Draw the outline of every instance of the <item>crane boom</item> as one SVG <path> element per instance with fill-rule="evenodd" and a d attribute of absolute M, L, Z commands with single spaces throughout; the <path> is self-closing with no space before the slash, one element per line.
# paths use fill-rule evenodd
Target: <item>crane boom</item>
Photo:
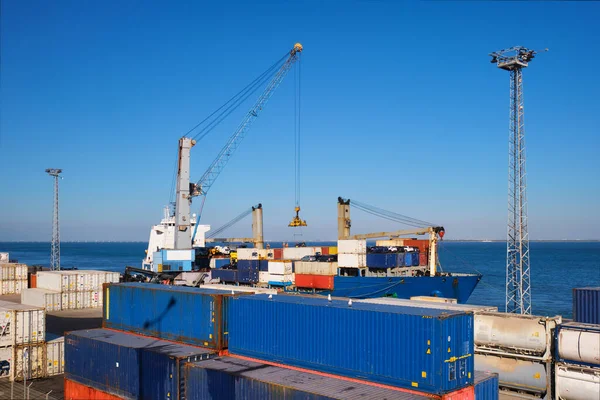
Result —
<path fill-rule="evenodd" d="M 234 133 L 229 139 L 227 143 L 221 150 L 217 156 L 197 183 L 201 195 L 206 195 L 243 139 L 251 126 L 268 101 L 298 58 L 303 49 L 301 43 L 296 43 L 291 51 L 288 58 L 268 84 L 265 90 L 250 109 Z"/>

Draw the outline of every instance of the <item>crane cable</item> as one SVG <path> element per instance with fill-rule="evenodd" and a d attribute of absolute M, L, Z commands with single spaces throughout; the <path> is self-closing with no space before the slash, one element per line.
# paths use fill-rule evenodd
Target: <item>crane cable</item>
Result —
<path fill-rule="evenodd" d="M 437 226 L 436 224 L 406 216 L 401 214 L 389 211 L 354 200 L 350 200 L 350 204 L 356 208 L 372 215 L 377 216 L 381 218 L 411 226 L 419 228 L 422 228 L 430 226 Z"/>
<path fill-rule="evenodd" d="M 298 57 L 298 66 L 295 70 L 294 81 L 294 162 L 295 178 L 294 176 L 295 184 L 295 204 L 298 208 L 300 205 L 300 159 L 301 151 L 300 147 L 301 143 L 301 56 Z"/>
<path fill-rule="evenodd" d="M 246 210 L 236 217 L 222 226 L 215 230 L 211 232 L 208 236 L 208 238 L 213 238 L 230 227 L 238 222 L 253 212 L 253 208 L 249 208 L 251 209 Z"/>
<path fill-rule="evenodd" d="M 216 117 L 198 131 L 192 138 L 197 141 L 201 140 L 207 135 L 226 118 L 260 88 L 264 83 L 272 78 L 280 67 L 289 54 L 287 52 L 278 60 L 256 78 L 209 115 L 196 125 L 185 133 L 183 136 L 187 136 L 199 128 L 216 115 Z M 177 155 L 172 180 L 169 203 L 173 203 L 175 185 L 177 177 L 178 161 L 178 153 Z"/>

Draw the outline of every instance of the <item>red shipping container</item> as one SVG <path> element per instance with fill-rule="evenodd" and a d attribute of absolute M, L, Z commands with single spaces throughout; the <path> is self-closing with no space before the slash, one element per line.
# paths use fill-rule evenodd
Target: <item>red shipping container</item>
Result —
<path fill-rule="evenodd" d="M 329 255 L 329 247 L 327 246 L 323 246 L 325 247 L 321 247 L 321 254 L 324 255 Z"/>
<path fill-rule="evenodd" d="M 89 400 L 121 400 L 122 398 L 76 382 L 65 378 L 64 395 L 64 400 L 80 400 L 84 399 Z"/>
<path fill-rule="evenodd" d="M 443 395 L 441 397 L 442 400 L 475 400 L 475 392 L 473 386 L 469 386 Z"/>
<path fill-rule="evenodd" d="M 420 252 L 419 257 L 419 264 L 420 266 L 424 266 L 428 265 L 428 254 L 424 252 Z"/>
<path fill-rule="evenodd" d="M 273 249 L 273 258 L 276 259 L 282 259 L 283 257 L 283 249 Z"/>
<path fill-rule="evenodd" d="M 334 287 L 334 276 L 321 275 L 303 274 L 295 274 L 295 286 L 303 288 L 325 289 L 332 290 Z"/>
<path fill-rule="evenodd" d="M 404 239 L 403 241 L 403 245 L 406 246 L 415 247 L 419 249 L 420 253 L 424 253 L 428 252 L 429 245 L 429 241 L 428 240 L 416 239 Z"/>

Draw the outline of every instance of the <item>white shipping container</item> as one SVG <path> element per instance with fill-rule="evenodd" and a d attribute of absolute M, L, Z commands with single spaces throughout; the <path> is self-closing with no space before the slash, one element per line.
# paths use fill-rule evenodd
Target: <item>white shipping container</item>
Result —
<path fill-rule="evenodd" d="M 305 256 L 315 255 L 316 251 L 315 252 L 315 247 L 289 247 L 287 248 L 283 248 L 282 254 L 282 258 L 286 260 L 299 260 Z M 320 252 L 320 247 L 318 249 Z"/>
<path fill-rule="evenodd" d="M 392 305 L 405 307 L 428 308 L 443 310 L 470 312 L 476 313 L 483 312 L 497 312 L 499 308 L 491 306 L 482 306 L 463 304 L 437 303 L 427 301 L 411 300 L 388 297 L 377 298 L 358 300 L 354 300 L 357 302 L 376 304 Z"/>
<path fill-rule="evenodd" d="M 103 292 L 101 291 L 91 291 L 90 294 L 90 299 L 91 308 L 98 308 L 102 307 L 103 303 L 102 299 L 103 297 Z"/>
<path fill-rule="evenodd" d="M 451 298 L 447 298 L 431 296 L 412 296 L 409 300 L 425 301 L 439 303 L 453 304 L 457 304 L 457 299 Z"/>
<path fill-rule="evenodd" d="M 366 254 L 338 254 L 338 266 L 340 267 L 353 268 L 357 268 L 366 267 Z"/>
<path fill-rule="evenodd" d="M 236 250 L 237 254 L 237 259 L 240 260 L 258 260 L 260 256 L 260 254 L 259 249 L 253 248 L 239 248 Z"/>
<path fill-rule="evenodd" d="M 0 263 L 8 263 L 9 261 L 9 253 L 5 252 L 0 252 Z"/>
<path fill-rule="evenodd" d="M 583 400 L 600 399 L 600 369 L 585 368 L 566 364 L 557 363 L 555 366 L 555 387 L 556 399 L 575 400 Z"/>
<path fill-rule="evenodd" d="M 10 368 L 12 368 L 13 348 L 11 347 L 1 347 L 0 350 L 0 362 L 4 362 L 8 363 L 9 367 L 9 369 L 8 370 L 3 368 L 0 369 L 0 377 L 10 377 Z"/>
<path fill-rule="evenodd" d="M 23 280 L 15 280 L 15 294 L 21 294 L 23 290 L 27 289 L 28 287 L 28 283 L 27 279 Z"/>
<path fill-rule="evenodd" d="M 259 271 L 259 283 L 268 283 L 269 279 L 269 272 L 265 271 Z"/>
<path fill-rule="evenodd" d="M 308 262 L 296 261 L 294 264 L 294 269 L 295 273 L 301 274 L 324 275 L 330 276 L 333 275 L 337 275 L 338 269 L 338 262 Z"/>
<path fill-rule="evenodd" d="M 367 247 L 366 240 L 338 240 L 338 254 L 366 254 Z"/>
<path fill-rule="evenodd" d="M 59 337 L 46 343 L 46 352 L 45 357 L 46 367 L 45 376 L 52 376 L 62 374 L 64 373 L 64 337 Z"/>
<path fill-rule="evenodd" d="M 292 275 L 291 273 L 289 274 L 269 274 L 268 282 L 272 282 L 282 283 L 293 282 L 294 280 Z"/>
<path fill-rule="evenodd" d="M 475 352 L 495 354 L 523 354 L 543 360 L 548 360 L 552 358 L 551 348 L 554 330 L 562 321 L 561 316 L 551 317 L 545 317 L 504 313 L 486 313 L 475 314 L 474 323 Z"/>
<path fill-rule="evenodd" d="M 62 295 L 60 292 L 52 291 L 46 289 L 34 288 L 24 289 L 21 295 L 21 303 L 27 305 L 43 308 L 47 311 L 60 311 L 62 308 Z"/>
<path fill-rule="evenodd" d="M 76 292 L 64 292 L 61 294 L 62 298 L 61 302 L 63 311 L 64 310 L 71 309 L 76 309 L 77 307 L 77 303 Z"/>
<path fill-rule="evenodd" d="M 61 292 L 65 292 L 70 291 L 69 286 L 69 281 L 66 275 L 63 274 L 59 271 L 38 271 L 36 274 L 36 287 Z"/>
<path fill-rule="evenodd" d="M 3 303 L 0 307 L 0 346 L 12 346 L 33 343 L 43 342 L 45 339 L 45 309 L 33 306 L 14 303 L 13 304 Z"/>
<path fill-rule="evenodd" d="M 45 343 L 41 343 L 37 344 L 27 345 L 13 347 L 13 362 L 11 365 L 11 379 L 17 381 L 22 381 L 26 377 L 27 380 L 44 377 L 46 372 L 46 366 L 44 360 L 46 347 Z"/>
<path fill-rule="evenodd" d="M 6 281 L 13 280 L 15 279 L 15 275 L 16 265 L 18 264 L 12 263 L 8 263 L 6 264 L 1 264 L 0 267 L 1 280 Z"/>
<path fill-rule="evenodd" d="M 15 270 L 15 279 L 18 280 L 27 280 L 28 276 L 28 268 L 26 264 L 17 264 Z"/>
<path fill-rule="evenodd" d="M 584 363 L 600 365 L 600 330 L 585 330 L 586 326 L 597 329 L 597 326 L 577 323 L 568 323 L 561 325 L 558 336 L 558 353 L 560 358 L 576 363 Z"/>
<path fill-rule="evenodd" d="M 268 272 L 271 274 L 278 274 L 282 275 L 287 274 L 291 274 L 293 269 L 292 266 L 293 266 L 291 261 L 269 261 L 268 264 Z"/>

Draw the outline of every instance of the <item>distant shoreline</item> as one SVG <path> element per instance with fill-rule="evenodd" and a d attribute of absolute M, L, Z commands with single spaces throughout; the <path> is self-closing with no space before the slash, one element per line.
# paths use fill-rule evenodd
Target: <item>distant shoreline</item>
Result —
<path fill-rule="evenodd" d="M 530 240 L 530 242 L 543 242 L 566 243 L 595 243 L 600 242 L 600 239 L 566 239 L 562 240 L 556 239 L 547 239 L 545 240 Z M 97 243 L 101 244 L 112 243 L 119 244 L 123 243 L 134 244 L 147 244 L 147 241 L 61 241 L 61 244 L 88 243 Z M 462 242 L 485 243 L 506 243 L 506 240 L 478 239 L 444 239 L 443 242 Z M 50 244 L 50 241 L 0 241 L 0 243 L 39 243 Z M 306 240 L 307 243 L 328 243 L 335 242 L 338 240 Z M 285 240 L 265 240 L 265 243 L 272 243 L 291 242 Z"/>

